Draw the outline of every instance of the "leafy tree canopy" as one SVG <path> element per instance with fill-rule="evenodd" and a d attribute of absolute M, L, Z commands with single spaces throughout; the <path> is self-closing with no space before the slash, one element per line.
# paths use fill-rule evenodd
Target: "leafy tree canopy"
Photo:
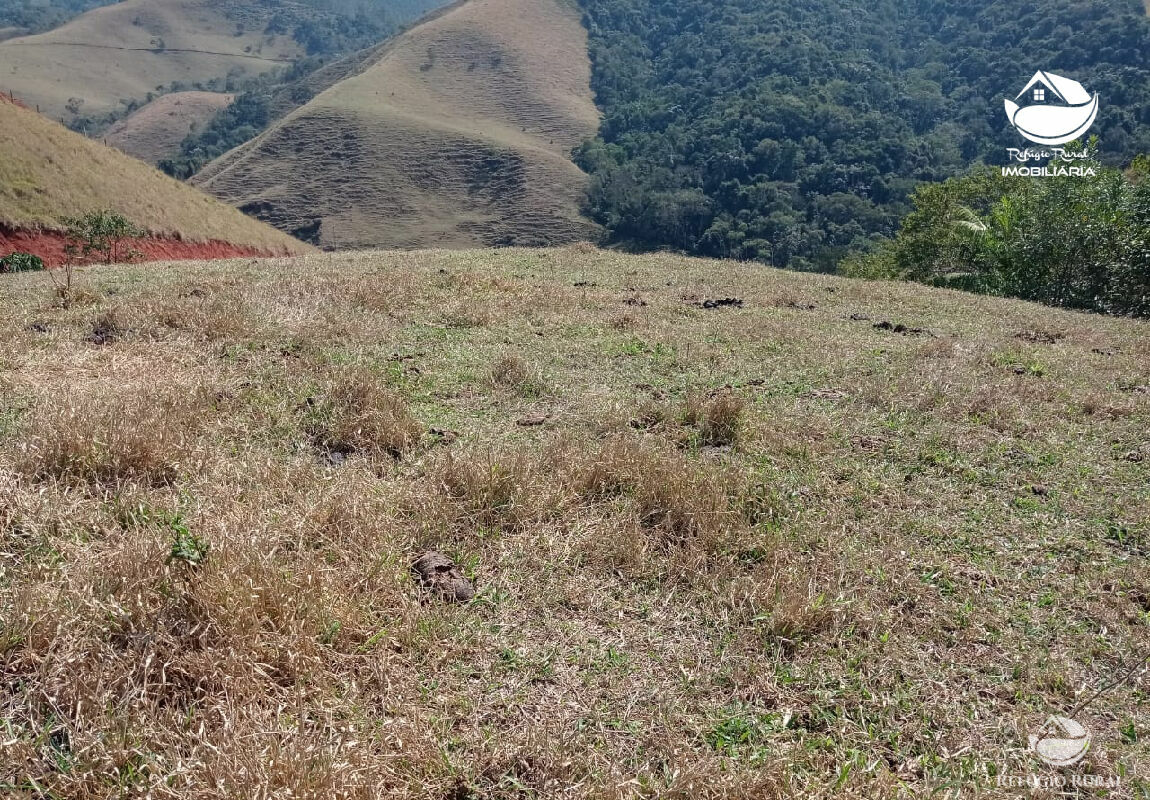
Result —
<path fill-rule="evenodd" d="M 1095 177 L 1005 178 L 1000 171 L 984 168 L 970 175 L 920 187 L 913 196 L 913 211 L 905 218 L 897 236 L 872 253 L 844 261 L 843 272 L 851 276 L 905 279 L 1005 296 L 1017 297 L 1069 308 L 1150 317 L 1150 160 L 1142 157 L 1126 172 L 1094 163 Z"/>
<path fill-rule="evenodd" d="M 750 259 L 793 268 L 831 270 L 846 254 L 871 248 L 878 237 L 893 235 L 917 185 L 954 176 L 974 164 L 1002 162 L 1007 147 L 1027 144 L 1008 125 L 1002 107 L 1040 67 L 1077 79 L 1102 96 L 1102 110 L 1094 131 L 1100 135 L 1102 161 L 1127 164 L 1137 152 L 1150 151 L 1150 24 L 1140 0 L 1031 0 L 1021 3 L 957 0 L 582 0 L 591 41 L 594 91 L 604 115 L 599 136 L 577 151 L 577 160 L 592 176 L 588 208 L 616 240 L 644 247 L 673 247 L 697 254 Z"/>

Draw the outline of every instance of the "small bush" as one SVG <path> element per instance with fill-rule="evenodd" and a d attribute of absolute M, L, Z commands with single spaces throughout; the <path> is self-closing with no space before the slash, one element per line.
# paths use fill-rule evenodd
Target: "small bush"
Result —
<path fill-rule="evenodd" d="M 33 254 L 22 252 L 14 252 L 0 259 L 0 273 L 12 273 L 36 271 L 41 271 L 45 269 L 44 261 L 38 256 Z"/>
<path fill-rule="evenodd" d="M 330 386 L 325 400 L 319 402 L 311 427 L 318 444 L 332 452 L 361 454 L 374 458 L 400 458 L 416 447 L 422 435 L 423 427 L 410 413 L 406 401 L 398 394 L 380 384 L 377 377 L 364 371 L 353 370 L 338 376 Z"/>
<path fill-rule="evenodd" d="M 493 385 L 510 389 L 516 393 L 526 398 L 535 398 L 540 397 L 546 393 L 546 384 L 542 377 L 537 370 L 528 364 L 519 356 L 513 353 L 503 353 L 492 366 L 490 377 Z"/>
<path fill-rule="evenodd" d="M 79 217 L 68 217 L 63 220 L 66 226 L 67 251 L 73 259 L 86 260 L 98 257 L 108 264 L 134 260 L 139 252 L 130 247 L 131 242 L 144 236 L 146 231 L 118 213 L 107 210 L 96 210 Z"/>
<path fill-rule="evenodd" d="M 172 484 L 194 456 L 194 437 L 202 423 L 205 399 L 198 391 L 189 395 L 172 391 L 161 394 L 142 394 L 99 398 L 85 398 L 83 402 L 41 408 L 33 413 L 28 448 L 24 455 L 23 470 L 37 477 L 79 480 L 95 484 L 112 484 L 129 480 L 155 486 Z"/>

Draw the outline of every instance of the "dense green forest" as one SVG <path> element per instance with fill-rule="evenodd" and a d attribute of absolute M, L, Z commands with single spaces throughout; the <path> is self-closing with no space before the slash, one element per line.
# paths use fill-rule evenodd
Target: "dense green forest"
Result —
<path fill-rule="evenodd" d="M 1150 25 L 1140 0 L 874 0 L 582 0 L 591 42 L 594 92 L 604 115 L 599 137 L 578 150 L 577 160 L 592 176 L 588 209 L 616 241 L 639 247 L 670 247 L 705 255 L 762 260 L 780 267 L 831 270 L 846 254 L 872 248 L 880 237 L 893 235 L 910 206 L 910 195 L 921 182 L 944 180 L 979 163 L 1002 163 L 1006 148 L 1026 145 L 1006 123 L 1002 100 L 1015 95 L 1039 68 L 1078 79 L 1103 98 L 1096 127 L 1102 161 L 1119 165 L 1150 149 Z"/>
<path fill-rule="evenodd" d="M 116 0 L 1 0 L 0 5 L 0 29 L 9 28 L 19 28 L 21 33 L 32 34 L 52 29 L 91 9 L 118 1 Z"/>
<path fill-rule="evenodd" d="M 914 209 L 903 222 L 897 235 L 874 251 L 844 260 L 842 273 L 857 277 L 903 279 L 1004 296 L 1017 297 L 1058 306 L 1123 315 L 1150 316 L 1150 159 L 1140 157 L 1125 171 L 1095 163 L 1096 176 L 1031 179 L 1002 176 L 1000 171 L 986 167 L 962 177 L 920 187 L 912 197 Z"/>

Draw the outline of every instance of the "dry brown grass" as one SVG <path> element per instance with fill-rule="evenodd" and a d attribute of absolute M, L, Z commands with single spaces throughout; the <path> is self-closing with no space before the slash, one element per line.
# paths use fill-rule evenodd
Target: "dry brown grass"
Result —
<path fill-rule="evenodd" d="M 194 179 L 197 186 L 286 230 L 308 230 L 317 244 L 340 247 L 459 247 L 556 244 L 597 237 L 596 227 L 579 210 L 587 177 L 571 162 L 570 152 L 597 131 L 598 115 L 591 93 L 587 38 L 577 6 L 565 0 L 471 0 L 453 5 L 407 31 L 379 50 L 375 61 L 292 112 L 253 141 L 220 157 Z"/>
<path fill-rule="evenodd" d="M 130 0 L 94 10 L 57 29 L 42 34 L 11 39 L 0 45 L 0 86 L 55 119 L 72 117 L 67 105 L 72 97 L 83 99 L 79 114 L 95 116 L 117 109 L 121 100 L 134 99 L 143 101 L 147 94 L 176 80 L 193 83 L 228 77 L 229 73 L 255 75 L 274 69 L 301 54 L 299 45 L 286 35 L 263 35 L 271 11 L 245 0 L 223 5 L 204 0 Z M 249 17 L 244 33 L 237 35 L 237 15 Z M 163 39 L 164 48 L 156 48 L 156 39 Z"/>
<path fill-rule="evenodd" d="M 1055 775 L 1025 752 L 1027 734 L 1127 672 L 1150 632 L 1150 480 L 1149 334 L 1147 325 L 905 285 L 873 284 L 667 256 L 635 257 L 571 247 L 553 251 L 366 253 L 283 261 L 83 268 L 76 275 L 91 303 L 59 308 L 43 275 L 4 275 L 0 303 L 0 796 L 23 798 L 527 798 L 1018 797 L 995 782 L 998 773 Z M 1118 797 L 1142 797 L 1150 764 L 1146 672 L 1137 671 L 1076 714 L 1095 736 L 1090 755 L 1073 773 L 1123 777 Z M 408 565 L 428 547 L 446 552 L 476 584 L 474 601 L 443 605 L 413 583 Z M 931 328 L 939 339 L 897 336 L 849 319 L 856 312 Z M 448 325 L 444 309 L 501 309 L 477 325 Z M 683 297 L 743 297 L 743 308 L 703 310 Z M 1017 339 L 1017 331 L 1058 331 L 1053 341 Z M 545 374 L 544 394 L 517 389 Z M 817 298 L 814 311 L 778 300 Z"/>
<path fill-rule="evenodd" d="M 186 91 L 162 95 L 110 127 L 102 137 L 108 144 L 133 157 L 153 165 L 164 159 L 178 155 L 181 143 L 193 131 L 206 125 L 219 112 L 230 105 L 234 98 L 234 94 L 200 91 Z"/>
<path fill-rule="evenodd" d="M 29 418 L 19 462 L 21 470 L 34 478 L 78 480 L 97 486 L 114 486 L 128 480 L 155 486 L 173 484 L 184 470 L 193 468 L 196 460 L 195 438 L 206 403 L 201 387 L 193 387 L 188 395 L 178 388 L 164 387 L 156 390 L 114 391 L 102 396 L 72 398 L 66 402 L 48 402 Z"/>
<path fill-rule="evenodd" d="M 8 103 L 0 103 L 0 187 L 0 223 L 14 227 L 60 229 L 62 216 L 78 216 L 96 209 L 111 208 L 155 234 L 177 235 L 193 242 L 220 241 L 273 253 L 305 253 L 310 247 L 116 150 L 72 132 L 45 117 Z"/>
<path fill-rule="evenodd" d="M 416 447 L 424 431 L 419 422 L 412 417 L 405 398 L 382 385 L 381 377 L 364 371 L 339 372 L 324 386 L 321 398 L 309 397 L 306 402 L 314 413 L 310 425 L 318 445 L 332 453 L 365 455 L 370 458 L 401 458 Z"/>

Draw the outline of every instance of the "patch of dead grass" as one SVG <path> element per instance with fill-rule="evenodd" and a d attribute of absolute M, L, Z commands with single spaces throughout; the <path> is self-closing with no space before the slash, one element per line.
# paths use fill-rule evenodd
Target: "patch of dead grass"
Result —
<path fill-rule="evenodd" d="M 372 459 L 402 458 L 417 446 L 424 432 L 423 426 L 413 417 L 404 398 L 396 392 L 384 386 L 380 377 L 361 369 L 348 369 L 335 373 L 324 387 L 323 396 L 310 398 L 308 404 L 312 409 L 310 427 L 317 445 L 331 453 L 360 454 Z"/>
<path fill-rule="evenodd" d="M 203 390 L 158 389 L 121 392 L 104 396 L 44 400 L 30 412 L 19 462 L 22 472 L 36 478 L 83 481 L 95 485 L 135 481 L 153 485 L 173 484 L 183 473 L 197 469 L 200 456 L 196 448 L 196 440 L 212 404 Z"/>

